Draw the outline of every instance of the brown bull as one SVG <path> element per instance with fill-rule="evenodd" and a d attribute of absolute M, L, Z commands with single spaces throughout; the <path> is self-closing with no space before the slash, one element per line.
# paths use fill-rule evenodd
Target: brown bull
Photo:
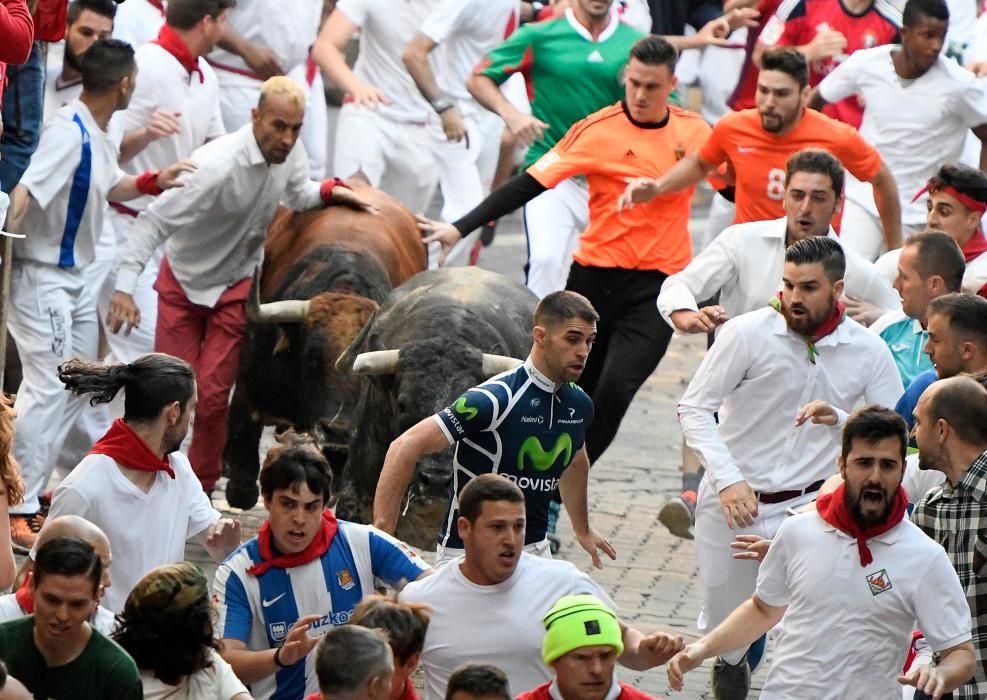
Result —
<path fill-rule="evenodd" d="M 229 434 L 223 462 L 228 475 L 227 500 L 235 507 L 251 508 L 257 500 L 258 447 L 263 424 L 275 424 L 315 435 L 337 473 L 344 466 L 358 379 L 335 371 L 334 363 L 393 288 L 426 267 L 426 256 L 414 216 L 394 199 L 366 185 L 354 184 L 354 189 L 378 209 L 377 215 L 336 206 L 303 214 L 281 209 L 269 228 L 261 284 L 256 283 L 247 312 L 250 319 L 241 352 L 240 369 L 230 411 Z"/>

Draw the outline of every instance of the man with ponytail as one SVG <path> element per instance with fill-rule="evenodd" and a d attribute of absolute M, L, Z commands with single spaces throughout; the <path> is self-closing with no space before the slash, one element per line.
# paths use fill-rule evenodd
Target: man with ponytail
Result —
<path fill-rule="evenodd" d="M 71 393 L 90 397 L 90 403 L 108 403 L 123 389 L 124 413 L 55 491 L 48 519 L 68 514 L 79 515 L 101 528 L 109 538 L 113 552 L 115 585 L 107 591 L 101 604 L 115 612 L 120 612 L 131 589 L 151 568 L 184 560 L 186 540 L 196 537 L 218 563 L 241 543 L 239 522 L 221 518 L 203 491 L 186 457 L 178 451 L 187 432 L 196 403 L 196 385 L 191 367 L 181 359 L 158 353 L 141 356 L 133 363 L 107 366 L 75 359 L 59 367 L 59 377 Z"/>

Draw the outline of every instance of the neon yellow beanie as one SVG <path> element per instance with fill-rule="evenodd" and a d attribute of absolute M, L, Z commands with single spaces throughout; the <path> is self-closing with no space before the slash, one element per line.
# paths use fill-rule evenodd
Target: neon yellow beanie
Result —
<path fill-rule="evenodd" d="M 622 634 L 615 613 L 595 596 L 585 594 L 565 596 L 559 599 L 543 620 L 546 631 L 543 643 L 543 660 L 547 665 L 569 652 L 582 647 L 602 645 L 614 647 L 618 655 L 623 651 Z"/>

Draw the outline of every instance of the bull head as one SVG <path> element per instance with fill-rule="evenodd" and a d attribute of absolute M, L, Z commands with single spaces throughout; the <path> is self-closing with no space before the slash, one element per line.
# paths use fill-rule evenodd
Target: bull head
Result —
<path fill-rule="evenodd" d="M 286 300 L 261 304 L 259 293 L 260 279 L 259 281 L 260 270 L 258 266 L 254 272 L 250 293 L 246 306 L 246 314 L 249 321 L 256 323 L 300 323 L 304 322 L 308 313 L 310 304 L 309 300 Z"/>
<path fill-rule="evenodd" d="M 351 371 L 355 374 L 362 375 L 373 375 L 394 374 L 397 369 L 401 350 L 383 350 L 360 353 L 354 360 Z M 487 378 L 515 368 L 523 361 L 509 356 L 482 353 L 482 372 Z"/>

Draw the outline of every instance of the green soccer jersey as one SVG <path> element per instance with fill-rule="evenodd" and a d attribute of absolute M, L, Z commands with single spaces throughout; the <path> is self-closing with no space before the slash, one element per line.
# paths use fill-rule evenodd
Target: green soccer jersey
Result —
<path fill-rule="evenodd" d="M 549 125 L 541 140 L 531 145 L 527 152 L 525 166 L 530 166 L 559 141 L 573 124 L 623 98 L 625 92 L 621 78 L 631 46 L 645 34 L 615 20 L 606 28 L 597 41 L 593 41 L 588 31 L 577 22 L 570 11 L 564 16 L 556 19 L 528 24 L 520 28 L 503 43 L 488 54 L 489 64 L 481 72 L 500 85 L 513 73 L 525 73 L 532 91 L 532 115 Z"/>

